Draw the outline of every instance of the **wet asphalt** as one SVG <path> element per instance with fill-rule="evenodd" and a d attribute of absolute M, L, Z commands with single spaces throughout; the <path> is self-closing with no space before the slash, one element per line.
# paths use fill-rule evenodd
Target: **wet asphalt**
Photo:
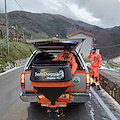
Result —
<path fill-rule="evenodd" d="M 20 100 L 19 95 L 21 93 L 20 82 L 20 76 L 22 72 L 23 68 L 23 67 L 20 68 L 15 70 L 8 73 L 4 75 L 0 76 L 0 120 L 50 120 L 49 116 L 47 112 L 47 108 L 43 107 L 40 106 L 40 104 L 24 102 Z M 64 107 L 64 112 L 65 116 L 63 117 L 57 118 L 57 120 L 111 120 L 107 114 L 101 106 L 93 94 L 91 94 L 91 96 L 90 101 L 84 104 L 76 104 L 68 105 L 65 109 Z M 119 116 L 117 115 L 116 115 L 118 119 L 119 120 Z M 99 91 L 98 94 L 100 95 Z M 100 96 L 101 98 L 103 97 L 101 96 Z M 114 109 L 113 110 L 114 112 Z"/>

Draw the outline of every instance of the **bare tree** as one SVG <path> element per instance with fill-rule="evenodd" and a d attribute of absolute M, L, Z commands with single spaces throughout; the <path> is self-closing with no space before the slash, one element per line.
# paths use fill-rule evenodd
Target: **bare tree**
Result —
<path fill-rule="evenodd" d="M 4 23 L 2 22 L 3 18 L 3 12 L 4 12 L 1 8 L 0 10 L 0 23 Z"/>
<path fill-rule="evenodd" d="M 3 38 L 3 21 L 2 23 L 3 19 L 3 11 L 4 10 L 0 9 L 0 38 Z"/>

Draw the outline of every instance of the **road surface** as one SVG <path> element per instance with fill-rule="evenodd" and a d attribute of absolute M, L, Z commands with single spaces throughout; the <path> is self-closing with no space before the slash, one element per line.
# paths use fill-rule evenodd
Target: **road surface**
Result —
<path fill-rule="evenodd" d="M 0 120 L 50 120 L 48 113 L 46 112 L 46 108 L 42 107 L 38 104 L 24 102 L 20 100 L 19 95 L 21 93 L 20 82 L 20 74 L 22 73 L 23 67 L 19 67 L 4 74 L 0 75 Z M 119 111 L 115 110 L 101 93 L 100 91 L 97 91 L 96 90 L 95 88 L 91 88 L 91 96 L 90 101 L 84 104 L 80 104 L 70 105 L 66 108 L 64 110 L 65 117 L 58 118 L 58 120 L 111 120 L 114 118 L 120 120 L 120 116 Z M 102 103 L 98 100 L 99 98 L 94 97 L 96 96 L 93 92 L 94 90 L 95 94 L 97 92 L 97 94 L 100 98 L 102 98 L 104 102 L 110 111 L 107 112 L 104 107 L 104 106 L 100 105 L 104 103 Z M 114 116 L 110 116 L 111 112 L 113 115 Z"/>

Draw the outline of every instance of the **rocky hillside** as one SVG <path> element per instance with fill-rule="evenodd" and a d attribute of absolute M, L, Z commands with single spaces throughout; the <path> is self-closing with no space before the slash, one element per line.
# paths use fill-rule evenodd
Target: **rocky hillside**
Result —
<path fill-rule="evenodd" d="M 114 32 L 118 34 L 120 34 L 120 26 L 116 26 L 112 28 L 106 28 L 112 32 Z"/>
<path fill-rule="evenodd" d="M 106 58 L 112 58 L 120 55 L 120 46 L 115 46 L 118 44 L 120 44 L 120 34 L 114 30 L 108 29 L 104 29 L 97 26 L 94 26 L 81 21 L 75 21 L 60 15 L 55 15 L 44 13 L 41 14 L 35 13 L 26 12 L 20 11 L 9 12 L 8 15 L 9 25 L 14 26 L 18 25 L 20 29 L 23 29 L 29 31 L 29 32 L 33 39 L 34 38 L 46 38 L 56 36 L 56 34 L 58 34 L 60 38 L 65 38 L 66 36 L 67 35 L 77 31 L 83 29 L 88 32 L 90 32 L 95 35 L 96 35 L 96 40 L 97 48 L 100 48 L 102 56 Z"/>

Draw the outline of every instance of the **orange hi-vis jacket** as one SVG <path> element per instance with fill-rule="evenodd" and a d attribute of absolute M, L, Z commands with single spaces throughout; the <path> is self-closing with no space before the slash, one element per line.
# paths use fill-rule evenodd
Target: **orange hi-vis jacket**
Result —
<path fill-rule="evenodd" d="M 69 63 L 70 68 L 71 70 L 71 74 L 74 75 L 76 71 L 78 66 L 75 60 L 75 58 L 72 53 L 68 53 L 70 54 L 68 56 L 65 60 L 63 56 L 64 54 L 64 52 L 60 53 L 56 56 L 58 57 L 56 57 L 52 60 L 59 60 L 68 61 Z"/>
<path fill-rule="evenodd" d="M 91 59 L 91 65 L 92 67 L 96 67 L 100 68 L 102 64 L 102 59 L 100 54 L 96 52 L 94 54 L 92 53 L 87 56 L 87 59 Z"/>

